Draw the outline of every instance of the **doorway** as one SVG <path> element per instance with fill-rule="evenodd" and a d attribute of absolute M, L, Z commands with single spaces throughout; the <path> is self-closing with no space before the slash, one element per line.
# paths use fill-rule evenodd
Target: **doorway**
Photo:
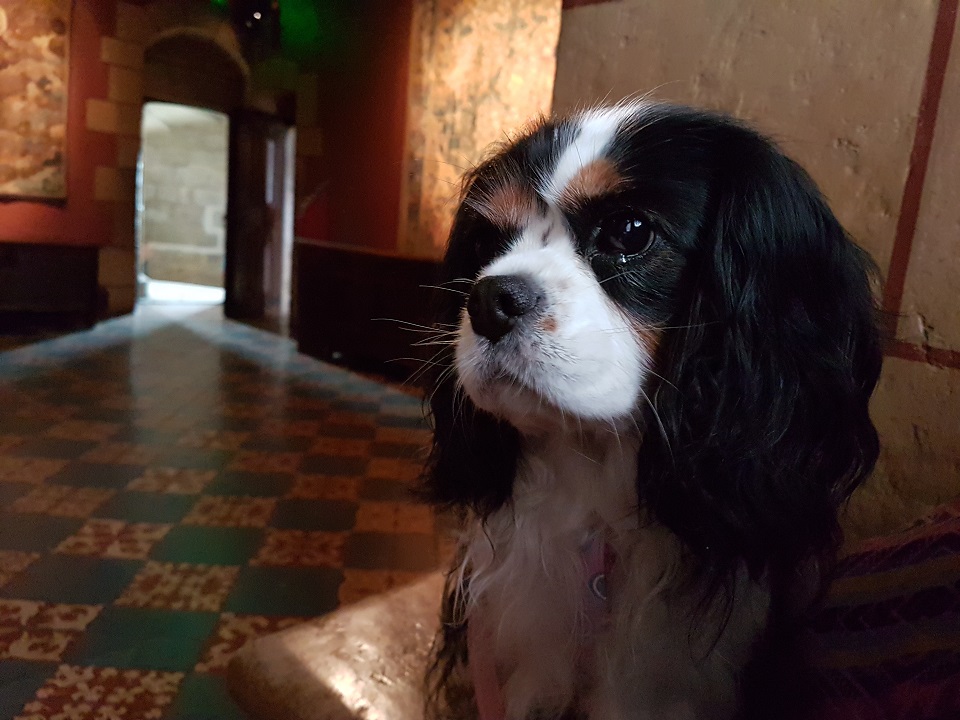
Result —
<path fill-rule="evenodd" d="M 225 113 L 175 103 L 147 102 L 143 108 L 141 122 L 141 149 L 137 171 L 136 218 L 138 295 L 144 301 L 215 305 L 224 303 L 224 281 L 228 176 L 229 120 Z"/>

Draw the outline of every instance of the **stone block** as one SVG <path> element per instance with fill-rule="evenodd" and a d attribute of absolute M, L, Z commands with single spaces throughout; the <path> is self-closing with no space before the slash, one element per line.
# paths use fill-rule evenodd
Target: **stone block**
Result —
<path fill-rule="evenodd" d="M 108 98 L 114 102 L 132 104 L 142 103 L 143 97 L 143 74 L 139 71 L 115 65 L 109 67 L 108 86 Z"/>
<path fill-rule="evenodd" d="M 119 286 L 128 287 L 136 284 L 136 255 L 134 249 L 128 248 L 104 247 L 99 250 L 99 261 L 98 280 L 99 284 L 105 287 L 115 287 Z"/>
<path fill-rule="evenodd" d="M 127 2 L 119 1 L 117 5 L 116 20 L 116 35 L 118 39 L 142 45 L 146 43 L 150 33 L 150 25 L 144 8 Z"/>
<path fill-rule="evenodd" d="M 101 49 L 100 56 L 102 61 L 109 64 L 139 70 L 143 68 L 144 46 L 137 42 L 131 42 L 110 37 L 102 37 L 101 42 Z"/>
<path fill-rule="evenodd" d="M 140 106 L 135 104 L 123 104 L 105 100 L 90 98 L 86 102 L 86 125 L 88 130 L 113 134 L 139 136 L 140 120 Z"/>
<path fill-rule="evenodd" d="M 140 147 L 140 142 L 138 137 L 134 136 L 121 136 L 117 138 L 117 168 L 136 168 Z"/>

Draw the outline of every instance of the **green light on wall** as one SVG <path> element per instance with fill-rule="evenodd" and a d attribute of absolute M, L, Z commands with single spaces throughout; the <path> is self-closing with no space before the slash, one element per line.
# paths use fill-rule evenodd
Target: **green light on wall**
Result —
<path fill-rule="evenodd" d="M 313 0 L 280 0 L 280 19 L 282 43 L 286 55 L 293 58 L 304 59 L 315 56 L 335 45 L 338 23 L 330 3 Z"/>
<path fill-rule="evenodd" d="M 211 0 L 211 4 L 214 9 L 218 10 L 225 11 L 229 9 L 229 0 Z"/>

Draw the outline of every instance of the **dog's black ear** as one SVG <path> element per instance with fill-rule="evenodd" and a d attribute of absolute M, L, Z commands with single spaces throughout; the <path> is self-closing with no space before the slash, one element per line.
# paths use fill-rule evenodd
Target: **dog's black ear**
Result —
<path fill-rule="evenodd" d="M 679 535 L 707 567 L 726 573 L 744 560 L 753 575 L 795 569 L 806 558 L 831 551 L 838 540 L 837 510 L 855 486 L 872 471 L 878 452 L 877 436 L 868 414 L 868 401 L 879 375 L 881 356 L 870 259 L 848 237 L 806 172 L 753 132 L 731 123 L 718 143 L 712 210 L 683 284 L 687 294 L 683 312 L 664 334 L 656 371 L 665 377 L 654 402 L 660 421 L 652 420 L 640 454 L 638 485 L 641 498 L 655 518 Z"/>
<path fill-rule="evenodd" d="M 437 504 L 471 509 L 484 517 L 501 507 L 510 497 L 519 451 L 519 435 L 512 426 L 477 408 L 463 390 L 454 368 L 454 349 L 452 344 L 445 346 L 430 369 L 426 390 L 434 433 L 432 450 L 425 471 L 425 491 L 428 498 Z M 465 204 L 461 204 L 454 222 L 438 285 L 434 312 L 438 329 L 450 330 L 458 325 L 472 283 L 479 271 L 476 233 L 482 231 L 480 218 Z"/>

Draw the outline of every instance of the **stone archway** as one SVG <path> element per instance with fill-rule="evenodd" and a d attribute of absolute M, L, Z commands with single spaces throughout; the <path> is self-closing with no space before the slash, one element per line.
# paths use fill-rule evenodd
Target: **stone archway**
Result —
<path fill-rule="evenodd" d="M 196 106 L 223 112 L 232 112 L 243 105 L 250 69 L 236 48 L 223 39 L 196 28 L 182 27 L 169 29 L 153 37 L 144 50 L 144 96 L 148 99 Z"/>

